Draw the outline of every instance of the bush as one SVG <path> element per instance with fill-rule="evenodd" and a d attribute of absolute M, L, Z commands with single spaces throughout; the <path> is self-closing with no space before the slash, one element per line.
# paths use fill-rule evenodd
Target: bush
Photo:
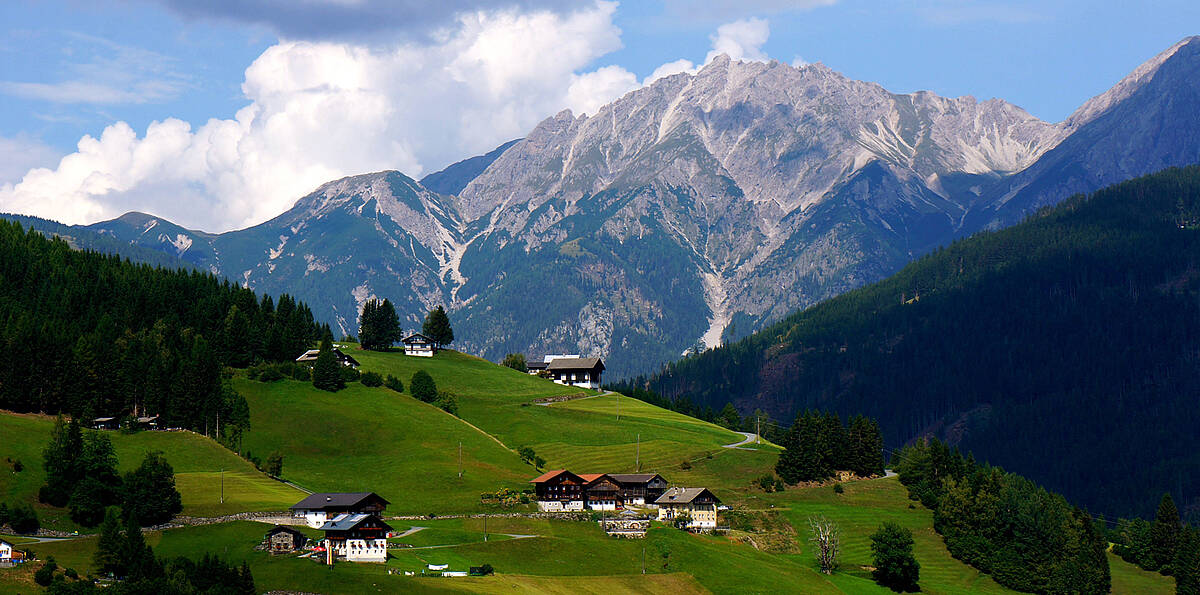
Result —
<path fill-rule="evenodd" d="M 52 582 L 54 573 L 57 569 L 57 565 L 53 556 L 49 556 L 46 561 L 39 570 L 35 572 L 34 579 L 37 584 L 43 586 L 49 586 Z"/>
<path fill-rule="evenodd" d="M 456 398 L 453 394 L 445 392 L 440 392 L 434 404 L 434 405 L 451 414 L 457 416 L 458 414 L 458 407 Z"/>
<path fill-rule="evenodd" d="M 844 493 L 844 489 L 842 485 L 843 484 L 838 483 L 833 485 L 833 491 L 837 494 L 842 494 Z"/>
<path fill-rule="evenodd" d="M 762 490 L 769 493 L 775 491 L 775 489 L 777 478 L 772 474 L 768 473 L 759 477 L 755 482 Z"/>
<path fill-rule="evenodd" d="M 387 388 L 396 392 L 401 393 L 404 391 L 404 384 L 400 379 L 390 374 L 389 374 L 384 381 L 383 385 Z"/>
<path fill-rule="evenodd" d="M 19 473 L 23 471 L 24 467 L 23 463 L 18 459 L 13 462 L 12 466 L 14 472 Z"/>
<path fill-rule="evenodd" d="M 429 374 L 423 370 L 419 370 L 413 374 L 410 383 L 410 390 L 413 397 L 425 402 L 432 402 L 437 398 L 438 394 L 437 388 L 435 382 Z"/>
<path fill-rule="evenodd" d="M 680 467 L 681 470 L 688 470 L 692 469 L 692 465 L 689 460 L 685 460 L 681 462 Z"/>
<path fill-rule="evenodd" d="M 343 382 L 355 382 L 359 381 L 361 377 L 361 373 L 356 369 L 351 366 L 340 366 L 340 374 Z"/>
<path fill-rule="evenodd" d="M 33 508 L 27 504 L 16 504 L 8 509 L 8 523 L 14 532 L 21 534 L 28 534 L 35 533 L 40 527 L 40 523 Z"/>
<path fill-rule="evenodd" d="M 377 387 L 382 386 L 384 381 L 380 374 L 373 372 L 363 372 L 360 378 L 360 382 L 365 386 L 370 387 Z"/>
<path fill-rule="evenodd" d="M 304 365 L 295 365 L 292 367 L 291 374 L 292 378 L 298 380 L 307 382 L 312 380 L 312 368 Z"/>
<path fill-rule="evenodd" d="M 502 365 L 524 373 L 528 371 L 526 359 L 523 353 L 508 353 L 502 361 Z"/>
<path fill-rule="evenodd" d="M 267 383 L 268 382 L 275 382 L 284 379 L 283 373 L 273 367 L 269 367 L 263 370 L 262 370 L 257 379 L 261 382 Z"/>

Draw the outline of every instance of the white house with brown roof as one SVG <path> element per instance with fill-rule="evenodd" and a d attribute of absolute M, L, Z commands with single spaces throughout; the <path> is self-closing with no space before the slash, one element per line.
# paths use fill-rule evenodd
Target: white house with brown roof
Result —
<path fill-rule="evenodd" d="M 430 338 L 420 333 L 414 333 L 402 340 L 403 347 L 405 355 L 421 357 L 433 357 L 437 347 L 434 341 Z"/>
<path fill-rule="evenodd" d="M 601 358 L 591 357 L 584 358 L 572 357 L 570 358 L 556 358 L 548 363 L 546 369 L 555 383 L 571 386 L 593 389 L 599 389 L 601 384 L 601 375 L 605 368 Z"/>
<path fill-rule="evenodd" d="M 685 526 L 690 529 L 711 529 L 717 527 L 717 510 L 720 500 L 706 488 L 687 488 L 673 487 L 666 490 L 655 502 L 659 509 L 658 521 L 668 522 L 686 514 L 689 520 Z"/>

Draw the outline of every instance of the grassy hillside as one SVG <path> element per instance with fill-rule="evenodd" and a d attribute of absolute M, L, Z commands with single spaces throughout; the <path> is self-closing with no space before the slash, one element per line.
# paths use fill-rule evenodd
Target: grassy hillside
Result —
<path fill-rule="evenodd" d="M 272 556 L 251 550 L 269 526 L 247 522 L 180 529 L 149 535 L 148 541 L 161 556 L 196 555 L 203 551 L 217 551 L 237 562 L 249 561 L 259 589 L 296 589 L 333 594 L 382 590 L 386 592 L 440 592 L 444 590 L 489 593 L 524 591 L 552 593 L 583 592 L 718 593 L 891 593 L 870 581 L 868 536 L 884 520 L 893 520 L 913 529 L 924 594 L 1009 593 L 985 576 L 951 558 L 932 529 L 931 513 L 917 505 L 911 509 L 904 490 L 894 478 L 846 484 L 845 494 L 837 495 L 828 487 L 792 490 L 782 494 L 762 494 L 759 501 L 766 509 L 770 504 L 797 527 L 797 553 L 771 553 L 735 539 L 691 535 L 667 528 L 654 528 L 645 541 L 608 539 L 594 523 L 514 518 L 488 518 L 489 541 L 483 542 L 483 518 L 413 521 L 428 528 L 401 540 L 416 547 L 395 550 L 387 565 L 339 563 L 332 571 L 308 560 Z M 829 578 L 817 572 L 803 527 L 811 514 L 823 514 L 836 521 L 842 529 L 844 547 L 841 568 Z M 1173 579 L 1137 570 L 1113 558 L 1114 593 L 1172 593 Z M 83 571 L 90 567 L 95 539 L 85 539 L 32 546 L 41 556 L 53 554 L 61 565 Z M 498 576 L 474 579 L 409 578 L 386 574 L 386 568 L 418 572 L 428 564 L 450 564 L 452 570 L 485 563 L 495 566 Z M 0 581 L 0 593 L 13 592 L 19 578 Z M 535 535 L 530 538 L 513 538 L 502 534 Z M 641 575 L 644 551 L 647 575 Z"/>
<path fill-rule="evenodd" d="M 246 397 L 251 409 L 251 429 L 244 438 L 244 448 L 264 458 L 274 449 L 284 454 L 284 477 L 314 491 L 375 491 L 391 501 L 390 514 L 440 514 L 478 510 L 480 492 L 492 492 L 503 486 L 522 488 L 535 472 L 515 454 L 489 436 L 433 406 L 383 388 L 369 388 L 355 382 L 336 394 L 318 390 L 309 383 L 287 380 L 271 383 L 235 379 L 234 387 Z M 463 476 L 458 478 L 459 443 L 462 447 Z"/>
<path fill-rule="evenodd" d="M 596 395 L 595 391 L 566 387 L 453 351 L 441 351 L 433 358 L 408 357 L 396 352 L 387 353 L 354 351 L 364 370 L 396 375 L 406 382 L 417 369 L 425 369 L 434 379 L 440 389 L 456 394 L 460 417 L 492 435 L 512 449 L 528 445 L 546 460 L 549 468 L 567 467 L 580 472 L 631 472 L 638 469 L 659 472 L 673 480 L 683 460 L 695 460 L 722 453 L 722 445 L 740 441 L 743 437 L 724 428 L 626 397 L 605 395 L 541 405 L 532 403 L 534 399 L 563 395 Z M 714 485 L 740 485 L 743 480 L 714 472 L 705 477 Z M 726 459 L 754 458 L 743 451 L 724 453 Z"/>
<path fill-rule="evenodd" d="M 181 492 L 185 515 L 214 516 L 246 511 L 283 510 L 304 496 L 301 492 L 266 476 L 235 454 L 205 437 L 189 432 L 143 432 L 130 435 L 108 431 L 119 460 L 119 471 L 126 472 L 137 468 L 146 452 L 161 450 L 175 471 L 177 488 Z M 0 472 L 0 502 L 33 502 L 43 525 L 49 528 L 75 529 L 64 511 L 36 504 L 37 492 L 45 480 L 41 453 L 51 434 L 54 420 L 50 417 L 0 412 L 0 456 L 0 460 L 20 460 L 25 467 L 21 473 L 12 473 L 11 464 Z M 222 474 L 224 482 L 224 503 L 220 503 Z"/>

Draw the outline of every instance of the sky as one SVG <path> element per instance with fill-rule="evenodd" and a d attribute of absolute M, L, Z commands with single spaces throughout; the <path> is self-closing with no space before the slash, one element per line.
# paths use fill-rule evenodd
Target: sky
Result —
<path fill-rule="evenodd" d="M 1141 63 L 1185 37 L 1200 33 L 1200 4 L 1194 0 L 1133 3 L 1115 1 L 931 0 L 425 0 L 5 0 L 0 8 L 0 211 L 29 214 L 74 224 L 107 220 L 132 210 L 153 213 L 193 229 L 216 232 L 245 227 L 274 217 L 327 180 L 391 168 L 417 178 L 516 138 L 563 109 L 585 114 L 666 74 L 697 69 L 720 53 L 742 60 L 776 60 L 794 65 L 821 62 L 851 78 L 876 82 L 895 93 L 930 90 L 941 95 L 1005 99 L 1048 121 L 1060 121 L 1090 97 L 1102 93 Z"/>

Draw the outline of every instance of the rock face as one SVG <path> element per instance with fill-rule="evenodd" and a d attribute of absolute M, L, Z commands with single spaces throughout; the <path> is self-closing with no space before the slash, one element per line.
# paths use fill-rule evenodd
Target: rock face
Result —
<path fill-rule="evenodd" d="M 848 79 L 820 64 L 742 63 L 719 57 L 698 73 L 667 76 L 584 117 L 562 112 L 540 124 L 524 138 L 425 178 L 431 185 L 458 195 L 439 194 L 394 171 L 351 177 L 325 185 L 279 217 L 256 227 L 215 236 L 175 229 L 156 234 L 133 216 L 95 226 L 142 245 L 152 245 L 262 290 L 297 294 L 337 328 L 356 334 L 358 306 L 370 296 L 390 297 L 408 324 L 417 324 L 427 307 L 447 304 L 463 348 L 496 360 L 508 352 L 563 352 L 604 356 L 611 379 L 652 370 L 684 353 L 748 334 L 789 312 L 888 275 L 915 257 L 970 232 L 1015 221 L 1028 211 L 1078 192 L 1166 166 L 1199 161 L 1200 39 L 1190 38 L 1165 51 L 1061 124 L 1045 123 L 1003 100 L 941 97 L 931 93 L 892 94 L 876 84 Z"/>

